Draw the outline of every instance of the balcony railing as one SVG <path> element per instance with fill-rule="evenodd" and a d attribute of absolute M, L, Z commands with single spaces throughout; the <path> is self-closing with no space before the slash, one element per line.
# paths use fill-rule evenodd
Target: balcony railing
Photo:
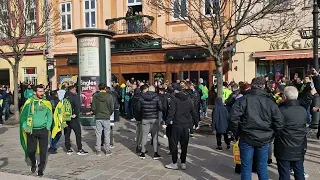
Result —
<path fill-rule="evenodd" d="M 107 29 L 115 32 L 118 34 L 131 34 L 146 33 L 150 33 L 151 31 L 151 27 L 154 20 L 154 18 L 153 16 L 141 15 L 134 15 L 136 16 L 124 17 L 109 19 L 108 18 L 105 22 L 107 26 Z"/>

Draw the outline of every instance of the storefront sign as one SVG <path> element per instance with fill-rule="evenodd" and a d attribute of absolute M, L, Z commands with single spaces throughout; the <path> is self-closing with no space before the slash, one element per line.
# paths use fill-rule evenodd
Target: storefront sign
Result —
<path fill-rule="evenodd" d="M 160 38 L 156 39 L 150 39 L 136 40 L 124 41 L 120 41 L 112 42 L 111 45 L 111 52 L 122 52 L 135 50 L 154 49 L 161 49 L 162 47 L 162 39 Z"/>
<path fill-rule="evenodd" d="M 85 38 L 81 38 L 78 40 L 79 46 L 79 72 L 81 72 L 80 76 L 99 76 L 99 38 L 97 37 L 83 37 Z"/>
<path fill-rule="evenodd" d="M 270 43 L 270 46 L 269 50 L 283 50 L 296 49 L 294 50 L 301 49 L 309 49 L 313 47 L 313 41 L 308 39 L 309 40 L 299 39 L 295 39 L 297 40 L 282 42 L 274 42 Z"/>
<path fill-rule="evenodd" d="M 83 115 L 89 115 L 91 110 L 91 105 L 93 94 L 97 92 L 98 88 L 99 81 L 99 77 L 84 77 L 82 76 L 80 80 L 81 96 L 81 111 Z"/>

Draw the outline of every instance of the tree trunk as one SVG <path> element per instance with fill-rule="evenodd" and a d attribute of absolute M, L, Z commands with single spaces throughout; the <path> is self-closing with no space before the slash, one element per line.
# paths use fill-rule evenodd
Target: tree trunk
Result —
<path fill-rule="evenodd" d="M 19 60 L 17 60 L 16 59 L 15 64 L 13 68 L 13 73 L 14 89 L 14 117 L 15 115 L 14 120 L 14 124 L 19 123 L 20 119 L 19 102 L 19 95 L 18 97 L 19 91 L 18 85 L 19 81 L 18 79 L 19 69 Z M 23 96 L 23 93 L 22 94 Z"/>
<path fill-rule="evenodd" d="M 217 97 L 222 97 L 223 83 L 223 69 L 222 65 L 221 65 L 218 63 L 216 63 L 216 70 L 217 86 Z"/>

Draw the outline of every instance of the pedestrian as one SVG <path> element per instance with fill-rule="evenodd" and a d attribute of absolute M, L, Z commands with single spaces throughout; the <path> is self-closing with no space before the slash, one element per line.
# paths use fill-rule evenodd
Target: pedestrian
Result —
<path fill-rule="evenodd" d="M 227 145 L 227 149 L 230 149 L 230 140 L 228 137 L 227 131 L 228 127 L 228 111 L 223 104 L 222 99 L 223 98 L 218 97 L 217 99 L 216 97 L 215 107 L 212 113 L 212 126 L 213 131 L 216 131 L 217 146 L 219 147 L 215 148 L 220 151 L 222 151 L 222 143 L 221 141 L 223 135 L 224 139 L 224 140 Z"/>
<path fill-rule="evenodd" d="M 298 98 L 298 89 L 292 86 L 289 86 L 284 89 L 284 102 L 280 106 L 280 110 L 284 117 L 284 127 L 281 134 L 275 137 L 274 144 L 274 156 L 276 157 L 279 176 L 279 180 L 290 180 L 290 168 L 291 166 L 294 172 L 294 176 L 296 180 L 305 180 L 304 171 L 304 157 L 307 146 L 307 124 L 308 116 L 306 111 L 300 104 Z"/>
<path fill-rule="evenodd" d="M 200 99 L 199 94 L 195 91 L 193 90 L 195 89 L 191 89 L 192 84 L 189 82 L 188 81 L 185 85 L 185 92 L 188 93 L 191 99 L 197 115 L 199 113 L 201 112 L 197 112 L 198 108 L 198 103 Z M 194 127 L 198 127 L 198 124 L 196 124 L 197 122 L 192 121 L 190 125 L 190 136 L 193 137 L 194 131 Z"/>
<path fill-rule="evenodd" d="M 7 103 L 8 95 L 8 89 L 4 88 L 1 88 L 0 95 L 0 125 L 4 124 L 3 123 L 3 110 L 5 110 L 5 120 L 8 120 L 10 111 L 8 111 Z"/>
<path fill-rule="evenodd" d="M 52 123 L 52 107 L 50 101 L 44 99 L 44 87 L 37 85 L 34 90 L 35 94 L 27 100 L 23 108 L 20 118 L 20 141 L 25 153 L 25 157 L 30 159 L 31 163 L 31 167 L 30 172 L 34 173 L 38 170 L 38 176 L 43 176 L 43 173 L 46 163 L 48 145 L 49 133 Z M 38 166 L 35 155 L 38 149 L 40 156 L 40 162 Z"/>
<path fill-rule="evenodd" d="M 202 94 L 201 99 L 201 107 L 202 117 L 207 117 L 207 106 L 208 92 L 209 94 L 208 89 L 204 83 L 204 81 L 201 77 L 199 80 L 199 89 L 200 89 Z"/>
<path fill-rule="evenodd" d="M 136 153 L 141 153 L 141 149 L 142 133 L 142 113 L 138 108 L 138 104 L 140 97 L 141 99 L 142 93 L 143 92 L 144 94 L 147 90 L 147 87 L 144 85 L 143 85 L 139 88 L 138 88 L 134 91 L 134 95 L 132 101 L 133 113 L 134 117 L 136 120 Z"/>
<path fill-rule="evenodd" d="M 93 97 L 92 102 L 92 111 L 95 116 L 96 128 L 95 127 L 96 139 L 96 147 L 97 155 L 101 157 L 101 147 L 102 141 L 101 143 L 102 130 L 104 130 L 104 147 L 107 156 L 111 155 L 112 153 L 110 149 L 110 116 L 113 114 L 114 110 L 114 101 L 113 97 L 109 92 L 108 94 L 106 84 L 102 83 L 100 83 L 98 87 L 100 92 L 96 93 Z"/>
<path fill-rule="evenodd" d="M 114 136 L 113 132 L 115 124 L 115 121 L 116 123 L 118 118 L 119 120 L 119 110 L 120 106 L 119 101 L 118 102 L 119 97 L 118 93 L 113 89 L 111 91 L 111 88 L 107 87 L 107 92 L 111 94 L 113 98 L 114 106 L 114 111 L 112 115 L 110 117 L 110 147 L 111 149 L 114 148 Z M 104 142 L 103 140 L 102 142 Z"/>
<path fill-rule="evenodd" d="M 160 123 L 159 120 L 159 113 L 162 109 L 161 101 L 160 101 L 159 97 L 155 92 L 155 87 L 153 86 L 149 86 L 148 91 L 148 92 L 142 94 L 141 98 L 139 100 L 138 105 L 138 109 L 142 114 L 142 144 L 141 153 L 139 157 L 142 159 L 145 159 L 146 147 L 149 133 L 151 129 L 152 143 L 153 141 L 154 154 L 153 159 L 156 160 L 160 159 L 161 157 L 158 153 L 158 135 Z"/>
<path fill-rule="evenodd" d="M 76 142 L 78 150 L 77 155 L 86 155 L 89 153 L 88 152 L 82 149 L 82 145 L 81 126 L 79 121 L 80 109 L 80 98 L 77 94 L 76 90 L 76 86 L 69 86 L 68 88 L 68 92 L 66 92 L 65 97 L 66 98 L 68 99 L 71 104 L 72 110 L 72 115 L 71 120 L 66 122 L 68 126 L 64 128 L 65 142 L 65 146 L 67 150 L 67 154 L 69 155 L 73 154 L 73 150 L 71 148 L 71 142 L 70 140 L 71 130 L 73 130 L 75 134 L 76 138 Z"/>
<path fill-rule="evenodd" d="M 177 170 L 179 168 L 177 164 L 178 156 L 178 143 L 180 143 L 181 149 L 181 153 L 180 157 L 181 161 L 181 169 L 185 170 L 187 168 L 186 163 L 187 150 L 188 146 L 189 138 L 189 131 L 190 125 L 193 121 L 198 122 L 198 117 L 196 113 L 196 110 L 189 95 L 185 92 L 182 92 L 182 87 L 179 85 L 174 85 L 175 93 L 175 98 L 171 100 L 167 118 L 166 125 L 163 125 L 163 128 L 166 128 L 170 123 L 172 126 L 171 133 L 171 140 L 170 151 L 172 155 L 172 163 L 165 166 L 166 168 L 171 169 Z M 198 127 L 195 128 L 198 129 Z"/>
<path fill-rule="evenodd" d="M 265 81 L 264 77 L 257 77 L 252 80 L 251 86 L 251 90 L 248 90 L 248 93 L 238 100 L 235 103 L 230 113 L 230 130 L 235 134 L 240 137 L 239 145 L 241 161 L 241 180 L 252 180 L 252 167 L 253 157 L 256 152 L 257 158 L 257 172 L 260 180 L 268 180 L 268 152 L 270 147 L 270 143 L 273 141 L 274 135 L 279 133 L 283 128 L 283 117 L 276 103 L 269 98 L 267 92 L 264 91 L 265 87 Z"/>

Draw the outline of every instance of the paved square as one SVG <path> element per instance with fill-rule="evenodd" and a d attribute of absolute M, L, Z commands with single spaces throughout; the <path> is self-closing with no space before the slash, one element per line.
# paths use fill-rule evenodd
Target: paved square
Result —
<path fill-rule="evenodd" d="M 116 180 L 121 180 L 125 179 L 130 180 L 155 180 L 159 179 L 168 180 L 187 180 L 191 179 L 202 180 L 217 180 L 230 179 L 234 180 L 241 179 L 239 175 L 234 173 L 234 165 L 233 161 L 232 150 L 226 150 L 226 148 L 221 152 L 216 151 L 216 141 L 214 135 L 199 135 L 194 138 L 190 139 L 187 162 L 188 167 L 186 171 L 178 170 L 169 170 L 164 168 L 165 165 L 171 162 L 171 158 L 168 154 L 167 145 L 167 139 L 159 138 L 161 142 L 159 153 L 164 158 L 158 161 L 152 160 L 153 149 L 149 144 L 147 148 L 149 152 L 145 160 L 140 160 L 135 152 L 135 144 L 134 140 L 135 124 L 121 118 L 121 122 L 116 124 L 115 135 L 115 146 L 113 155 L 107 157 L 103 156 L 99 157 L 94 154 L 95 137 L 94 130 L 83 130 L 83 145 L 85 150 L 89 151 L 89 155 L 85 156 L 71 155 L 67 155 L 64 150 L 64 139 L 63 135 L 58 145 L 58 154 L 53 155 L 49 155 L 44 177 L 49 179 L 70 180 L 105 180 L 109 179 Z M 20 144 L 18 127 L 6 126 L 0 126 L 0 174 L 1 178 L 6 177 L 5 179 L 34 179 L 30 173 L 24 158 L 23 152 Z M 308 139 L 308 149 L 305 161 L 305 169 L 309 176 L 308 180 L 315 180 L 320 178 L 320 141 L 313 139 Z M 274 180 L 278 179 L 276 163 L 273 163 L 269 168 L 269 178 Z M 76 149 L 74 133 L 72 137 L 73 148 Z M 255 173 L 252 179 L 258 179 Z"/>

